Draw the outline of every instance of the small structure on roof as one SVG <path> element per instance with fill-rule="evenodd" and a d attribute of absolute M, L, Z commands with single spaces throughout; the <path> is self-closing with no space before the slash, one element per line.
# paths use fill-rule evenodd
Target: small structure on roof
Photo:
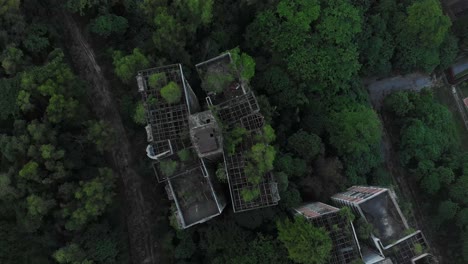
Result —
<path fill-rule="evenodd" d="M 223 144 L 222 131 L 219 126 L 215 117 L 211 111 L 204 111 L 189 116 L 189 120 L 190 134 L 192 142 L 196 150 L 199 157 L 204 158 L 208 158 L 212 160 L 218 158 L 222 157 L 223 149 Z"/>
<path fill-rule="evenodd" d="M 411 231 L 406 220 L 397 203 L 395 193 L 389 189 L 385 188 L 366 186 L 354 186 L 349 188 L 346 192 L 336 194 L 331 197 L 333 202 L 338 205 L 348 207 L 367 224 L 371 224 L 372 231 L 368 240 L 361 245 L 361 251 L 363 259 L 366 264 L 380 263 L 385 260 L 390 259 L 395 263 L 402 264 L 407 264 L 418 263 L 414 261 L 426 261 L 434 258 L 428 253 L 429 247 L 425 238 L 421 231 Z"/>
<path fill-rule="evenodd" d="M 311 222 L 314 226 L 324 228 L 329 234 L 333 245 L 328 264 L 346 264 L 351 263 L 361 258 L 359 245 L 357 239 L 353 226 L 352 219 L 348 219 L 346 215 L 340 212 L 340 209 L 320 202 L 312 202 L 293 209 L 295 215 L 301 215 Z"/>

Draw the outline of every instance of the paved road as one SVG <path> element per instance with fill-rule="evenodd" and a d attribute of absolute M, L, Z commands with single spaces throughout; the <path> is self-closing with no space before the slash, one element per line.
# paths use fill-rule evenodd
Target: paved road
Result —
<path fill-rule="evenodd" d="M 368 88 L 370 95 L 372 104 L 376 110 L 380 110 L 381 106 L 386 95 L 394 91 L 407 90 L 419 91 L 426 87 L 432 87 L 434 83 L 429 75 L 422 74 L 418 73 L 401 76 L 397 76 L 389 78 L 376 81 L 368 81 Z"/>
<path fill-rule="evenodd" d="M 82 32 L 73 19 L 69 14 L 62 13 L 63 21 L 69 35 L 69 42 L 67 46 L 71 49 L 72 60 L 79 72 L 81 77 L 89 83 L 88 95 L 92 109 L 99 118 L 111 124 L 114 130 L 115 135 L 119 142 L 110 148 L 106 154 L 110 156 L 114 172 L 120 176 L 124 185 L 126 200 L 127 224 L 130 243 L 130 250 L 133 264 L 151 264 L 159 262 L 159 254 L 158 250 L 157 239 L 152 231 L 154 227 L 154 211 L 155 203 L 149 200 L 151 196 L 148 193 L 147 185 L 141 177 L 133 168 L 133 158 L 130 151 L 130 144 L 109 85 L 95 57 L 94 52 L 84 37 Z"/>

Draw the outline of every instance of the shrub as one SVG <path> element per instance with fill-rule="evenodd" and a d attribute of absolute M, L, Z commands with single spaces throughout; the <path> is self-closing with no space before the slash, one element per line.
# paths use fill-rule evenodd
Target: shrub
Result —
<path fill-rule="evenodd" d="M 166 100 L 167 103 L 172 104 L 180 102 L 182 96 L 182 92 L 180 87 L 174 82 L 170 81 L 167 85 L 162 88 L 160 92 L 162 97 Z"/>
<path fill-rule="evenodd" d="M 148 97 L 147 102 L 148 105 L 152 106 L 156 106 L 157 104 L 157 98 L 153 96 L 149 96 L 151 97 Z"/>
<path fill-rule="evenodd" d="M 216 93 L 221 93 L 225 88 L 231 84 L 234 80 L 235 79 L 233 75 L 229 73 L 221 73 L 215 72 L 217 73 L 208 73 L 205 79 L 202 83 L 202 88 L 208 91 Z"/>
<path fill-rule="evenodd" d="M 246 175 L 249 182 L 255 184 L 259 184 L 263 176 L 269 171 L 273 170 L 273 164 L 276 154 L 275 149 L 271 146 L 260 143 L 253 145 L 247 156 L 249 160 L 244 170 Z"/>
<path fill-rule="evenodd" d="M 109 37 L 112 33 L 123 34 L 127 30 L 128 26 L 128 22 L 126 18 L 118 16 L 111 14 L 103 15 L 99 16 L 91 21 L 90 26 L 90 30 L 94 33 L 104 37 Z"/>
<path fill-rule="evenodd" d="M 227 134 L 225 138 L 225 146 L 228 153 L 230 155 L 234 154 L 237 146 L 238 145 L 243 142 L 243 137 L 247 134 L 247 130 L 245 128 L 241 127 L 236 127 L 230 131 L 231 132 Z"/>
<path fill-rule="evenodd" d="M 146 123 L 145 110 L 143 103 L 139 102 L 136 107 L 135 110 L 133 117 L 134 122 L 142 125 Z"/>
<path fill-rule="evenodd" d="M 152 89 L 156 88 L 161 85 L 161 86 L 168 81 L 167 80 L 165 73 L 154 73 L 148 77 L 148 84 Z"/>
<path fill-rule="evenodd" d="M 293 223 L 288 219 L 283 222 L 279 221 L 277 222 L 278 238 L 284 245 L 288 251 L 290 259 L 297 263 L 310 264 L 323 264 L 328 262 L 332 248 L 332 241 L 324 228 L 318 228 L 306 221 L 304 217 L 296 217 Z"/>
<path fill-rule="evenodd" d="M 419 243 L 415 243 L 417 244 L 414 244 L 414 252 L 418 255 L 422 254 L 424 249 L 423 250 L 423 246 Z"/>
<path fill-rule="evenodd" d="M 242 199 L 246 202 L 248 202 L 252 201 L 256 199 L 260 196 L 260 191 L 258 188 L 254 188 L 252 189 L 242 189 L 241 192 Z"/>
<path fill-rule="evenodd" d="M 178 166 L 178 164 L 176 161 L 170 160 L 164 160 L 160 162 L 160 169 L 163 175 L 167 177 L 173 175 L 175 172 Z"/>
<path fill-rule="evenodd" d="M 183 162 L 190 160 L 191 158 L 192 153 L 191 152 L 189 149 L 183 149 L 181 150 L 177 153 L 179 158 Z"/>
<path fill-rule="evenodd" d="M 227 182 L 227 177 L 224 165 L 224 163 L 219 163 L 216 171 L 216 175 L 217 179 L 221 182 Z"/>

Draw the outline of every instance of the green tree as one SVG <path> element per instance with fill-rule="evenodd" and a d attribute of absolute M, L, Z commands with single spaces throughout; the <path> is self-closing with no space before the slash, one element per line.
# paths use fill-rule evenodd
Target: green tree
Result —
<path fill-rule="evenodd" d="M 234 64 L 239 72 L 241 77 L 244 81 L 248 81 L 255 76 L 255 68 L 256 64 L 254 59 L 249 55 L 245 53 L 241 53 L 239 48 L 238 47 L 229 51 Z"/>
<path fill-rule="evenodd" d="M 453 63 L 457 57 L 459 51 L 458 44 L 458 40 L 453 34 L 449 33 L 444 40 L 441 45 L 440 50 L 440 63 L 439 67 L 444 70 L 450 67 Z"/>
<path fill-rule="evenodd" d="M 160 90 L 161 95 L 166 102 L 170 104 L 174 104 L 180 102 L 180 101 L 182 97 L 182 91 L 180 87 L 177 83 L 171 81 L 165 86 Z"/>
<path fill-rule="evenodd" d="M 26 198 L 28 215 L 41 219 L 44 216 L 54 207 L 56 203 L 55 201 L 51 199 L 49 200 L 45 200 L 41 197 L 33 194 L 34 195 L 31 195 Z"/>
<path fill-rule="evenodd" d="M 397 116 L 401 117 L 405 117 L 407 113 L 413 110 L 414 110 L 414 104 L 410 101 L 408 93 L 403 91 L 399 91 L 391 94 L 384 99 L 385 107 L 389 110 L 396 114 Z"/>
<path fill-rule="evenodd" d="M 0 98 L 0 121 L 4 120 L 17 114 L 18 112 L 18 105 L 16 104 L 18 96 L 19 91 L 19 87 L 17 79 L 6 79 L 2 78 L 0 81 L 0 94 L 3 94 Z"/>
<path fill-rule="evenodd" d="M 12 75 L 14 75 L 19 69 L 20 68 L 23 61 L 23 53 L 21 50 L 14 47 L 7 47 L 3 52 L 0 58 L 1 58 L 1 64 L 7 74 Z"/>
<path fill-rule="evenodd" d="M 86 255 L 82 248 L 81 249 L 79 245 L 72 243 L 62 248 L 61 248 L 54 253 L 53 256 L 56 261 L 61 264 L 92 264 L 92 262 L 88 260 L 85 259 Z"/>
<path fill-rule="evenodd" d="M 64 4 L 70 11 L 74 12 L 78 12 L 81 16 L 85 15 L 85 11 L 86 11 L 93 8 L 101 6 L 105 6 L 104 7 L 108 5 L 108 1 L 106 0 L 66 0 L 68 1 Z"/>
<path fill-rule="evenodd" d="M 380 142 L 382 133 L 381 130 L 381 125 L 376 113 L 370 108 L 360 105 L 356 105 L 355 109 L 344 109 L 339 112 L 331 113 L 330 122 L 327 128 L 330 135 L 330 142 L 338 151 L 339 155 L 355 153 L 366 153 L 371 152 L 371 148 Z"/>
<path fill-rule="evenodd" d="M 190 233 L 186 231 L 178 231 L 177 235 L 180 240 L 179 244 L 176 247 L 174 253 L 176 259 L 188 259 L 195 253 L 196 249 L 196 245 L 192 238 Z"/>
<path fill-rule="evenodd" d="M 69 219 L 65 225 L 68 230 L 79 230 L 88 222 L 103 214 L 109 204 L 111 204 L 114 194 L 115 181 L 114 176 L 111 170 L 107 168 L 99 168 L 99 175 L 93 179 L 88 181 L 80 181 L 80 187 L 74 194 L 76 201 L 76 210 L 71 210 L 65 207 L 64 216 L 69 217 Z"/>
<path fill-rule="evenodd" d="M 71 98 L 67 98 L 61 95 L 53 95 L 50 99 L 46 110 L 47 116 L 50 122 L 55 123 L 59 123 L 63 121 L 69 121 L 76 117 L 77 112 L 79 104 L 78 101 Z"/>
<path fill-rule="evenodd" d="M 281 154 L 276 160 L 275 158 L 275 163 L 274 168 L 275 166 L 276 170 L 281 171 L 285 173 L 290 177 L 303 177 L 307 174 L 308 170 L 306 161 L 302 159 L 296 158 L 295 158 L 290 154 Z"/>
<path fill-rule="evenodd" d="M 314 134 L 310 133 L 301 130 L 291 135 L 288 139 L 288 148 L 293 151 L 297 154 L 302 158 L 309 161 L 315 158 L 320 152 L 323 146 L 320 137 Z"/>
<path fill-rule="evenodd" d="M 459 205 L 455 203 L 450 200 L 445 200 L 447 201 L 440 202 L 438 208 L 438 217 L 439 223 L 443 223 L 445 221 L 453 219 L 456 215 L 459 209 Z"/>
<path fill-rule="evenodd" d="M 148 78 L 148 84 L 151 88 L 155 89 L 167 83 L 167 78 L 164 72 L 160 72 L 162 73 L 157 73 L 151 74 Z"/>
<path fill-rule="evenodd" d="M 171 176 L 175 173 L 177 169 L 179 164 L 178 165 L 177 161 L 171 160 L 163 160 L 159 163 L 159 167 L 163 175 L 167 177 Z"/>
<path fill-rule="evenodd" d="M 23 90 L 22 90 L 20 91 L 19 91 L 17 99 L 17 104 L 20 109 L 24 112 L 28 112 L 34 109 L 34 105 L 31 102 L 31 95 L 30 93 Z"/>
<path fill-rule="evenodd" d="M 2 16 L 6 13 L 11 10 L 16 10 L 19 8 L 20 4 L 20 0 L 1 0 L 0 3 L 0 16 Z"/>
<path fill-rule="evenodd" d="M 137 71 L 148 67 L 150 63 L 146 56 L 136 47 L 131 54 L 124 56 L 121 51 L 115 51 L 113 55 L 113 63 L 115 70 L 116 75 L 125 83 L 129 83 L 136 74 Z"/>
<path fill-rule="evenodd" d="M 353 39 L 357 33 L 361 32 L 362 17 L 357 8 L 347 1 L 337 0 L 326 1 L 327 7 L 322 11 L 320 22 L 317 28 L 322 38 L 331 43 L 340 45 L 343 44 L 347 45 L 352 42 Z"/>
<path fill-rule="evenodd" d="M 27 35 L 23 42 L 24 45 L 27 50 L 33 53 L 39 53 L 45 50 L 50 46 L 50 42 L 48 36 L 47 37 L 48 31 L 48 29 L 46 25 L 37 23 L 33 23 L 35 24 L 30 25 L 27 30 Z"/>
<path fill-rule="evenodd" d="M 153 34 L 152 39 L 155 46 L 160 52 L 168 51 L 169 55 L 175 54 L 177 52 L 182 52 L 187 41 L 187 34 L 184 23 L 178 20 L 174 15 L 170 14 L 169 10 L 165 7 L 157 7 L 156 15 L 154 19 L 155 32 Z"/>
<path fill-rule="evenodd" d="M 40 181 L 39 170 L 39 165 L 37 162 L 33 161 L 30 161 L 24 165 L 23 168 L 19 171 L 19 175 L 20 177 L 25 179 L 34 181 L 38 182 Z"/>
<path fill-rule="evenodd" d="M 133 121 L 138 124 L 142 125 L 146 124 L 146 111 L 144 106 L 142 102 L 138 102 L 135 108 L 134 114 L 133 117 Z"/>
<path fill-rule="evenodd" d="M 244 169 L 245 173 L 247 177 L 248 181 L 254 184 L 259 184 L 261 180 L 265 174 L 273 169 L 273 165 L 276 155 L 276 151 L 273 146 L 266 145 L 262 143 L 254 144 L 251 149 L 247 154 L 248 159 L 247 164 Z"/>
<path fill-rule="evenodd" d="M 206 25 L 210 23 L 212 19 L 213 13 L 213 6 L 214 0 L 175 0 L 175 6 L 178 11 L 178 15 L 191 22 L 187 24 L 188 25 L 190 32 L 195 32 L 198 27 L 202 25 Z"/>
<path fill-rule="evenodd" d="M 439 48 L 446 37 L 451 24 L 450 19 L 443 13 L 440 2 L 436 0 L 418 0 L 407 8 L 407 15 L 397 26 L 398 30 L 397 41 L 398 45 L 396 57 L 399 65 L 402 69 L 408 71 L 416 69 L 422 69 L 427 72 L 431 72 L 440 62 Z"/>
<path fill-rule="evenodd" d="M 293 222 L 287 219 L 283 222 L 279 221 L 277 222 L 278 238 L 288 250 L 289 258 L 298 263 L 311 264 L 324 264 L 328 261 L 332 247 L 332 241 L 324 229 L 315 227 L 309 223 L 302 217 L 296 217 Z"/>
<path fill-rule="evenodd" d="M 102 15 L 90 21 L 90 28 L 91 32 L 104 37 L 109 37 L 112 33 L 119 34 L 124 34 L 128 27 L 128 22 L 126 18 L 112 14 L 105 14 L 107 15 Z"/>
<path fill-rule="evenodd" d="M 104 121 L 100 120 L 101 121 L 91 121 L 87 122 L 87 132 L 86 139 L 91 143 L 95 144 L 97 150 L 102 153 L 112 145 L 114 141 L 113 138 L 113 134 L 110 125 Z"/>
<path fill-rule="evenodd" d="M 464 174 L 456 180 L 454 184 L 450 186 L 449 193 L 450 197 L 455 201 L 466 204 L 468 204 L 468 197 L 466 194 L 466 190 L 468 190 L 468 174 Z"/>

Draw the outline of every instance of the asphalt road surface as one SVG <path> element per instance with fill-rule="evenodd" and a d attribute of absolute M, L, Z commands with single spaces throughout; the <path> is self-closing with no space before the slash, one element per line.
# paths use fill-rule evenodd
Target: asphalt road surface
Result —
<path fill-rule="evenodd" d="M 408 90 L 419 91 L 424 88 L 428 87 L 432 87 L 434 83 L 429 75 L 422 74 L 418 73 L 411 74 L 402 76 L 397 76 L 393 77 L 372 82 L 368 84 L 368 88 L 371 99 L 373 105 L 376 110 L 380 110 L 385 96 L 393 92 L 403 90 Z"/>

